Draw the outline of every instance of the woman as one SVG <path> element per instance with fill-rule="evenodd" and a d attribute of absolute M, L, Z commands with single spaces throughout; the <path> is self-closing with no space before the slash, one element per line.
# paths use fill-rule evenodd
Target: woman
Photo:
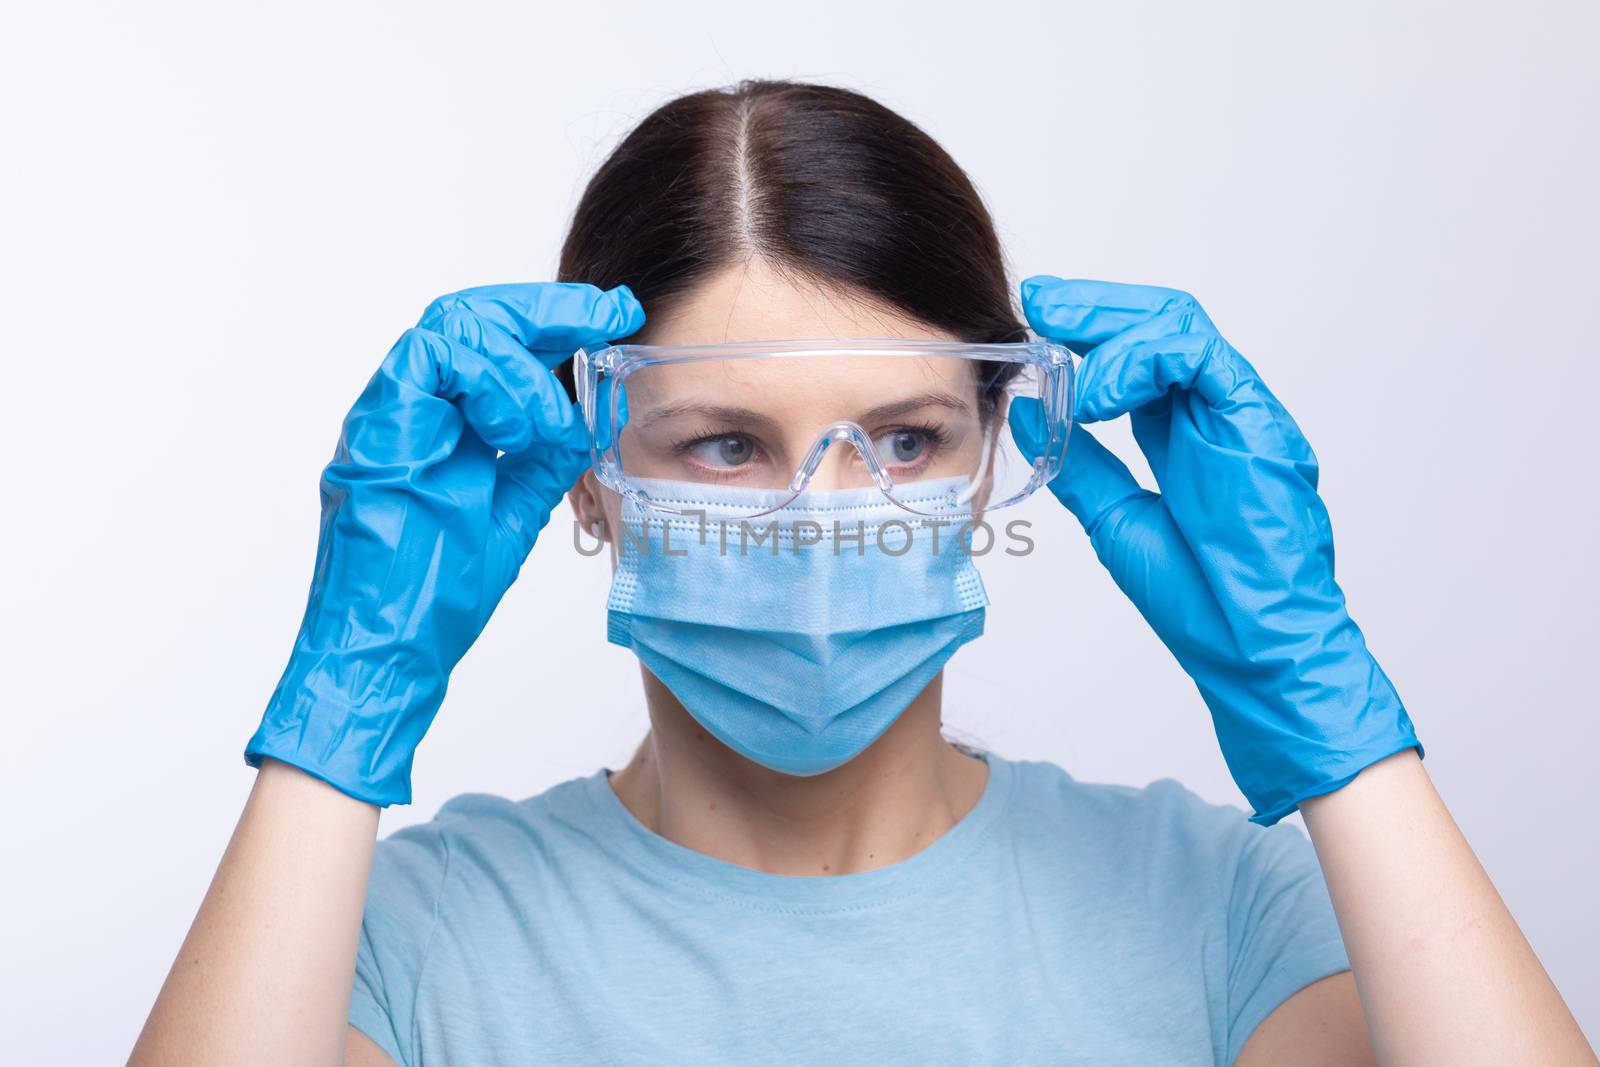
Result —
<path fill-rule="evenodd" d="M 375 846 L 379 806 L 408 800 L 411 755 L 442 700 L 449 672 L 477 636 L 563 494 L 624 572 L 642 557 L 626 538 L 643 484 L 715 483 L 718 502 L 743 499 L 745 471 L 776 456 L 825 375 L 771 380 L 767 364 L 740 364 L 752 397 L 778 397 L 755 430 L 724 410 L 641 473 L 638 446 L 657 424 L 642 386 L 595 445 L 618 462 L 591 471 L 592 433 L 557 383 L 575 349 L 620 341 L 679 346 L 800 338 L 898 337 L 913 345 L 1022 343 L 992 222 L 962 171 L 922 132 L 870 100 L 838 89 L 766 81 L 677 99 L 645 119 L 598 171 L 577 209 L 556 284 L 492 287 L 438 300 L 395 346 L 352 411 L 323 481 L 324 519 L 308 612 L 288 668 L 246 756 L 261 770 L 235 835 L 133 1055 L 133 1063 L 859 1062 L 1594 1062 L 1581 1033 L 1428 782 L 1408 717 L 1342 607 L 1310 447 L 1252 370 L 1183 293 L 1040 277 L 1023 284 L 1023 312 L 1037 334 L 1085 354 L 1075 414 L 1082 423 L 1129 415 L 1164 493 L 1148 493 L 1080 427 L 1050 489 L 1082 522 L 1103 562 L 1202 690 L 1233 774 L 1265 824 L 1299 808 L 1311 835 L 1259 826 L 1165 782 L 1142 790 L 1085 785 L 1050 767 L 960 749 L 941 738 L 939 666 L 981 626 L 981 598 L 887 623 L 874 605 L 759 566 L 718 563 L 676 591 L 673 620 L 613 590 L 613 638 L 639 651 L 651 729 L 631 761 L 519 803 L 470 795 Z M 886 462 L 885 486 L 949 443 L 920 424 L 849 419 L 815 440 Z M 987 451 L 1012 438 L 1029 461 L 1054 448 L 1046 407 L 1017 402 L 997 420 L 981 375 L 967 410 Z M 883 396 L 939 360 L 841 364 L 824 390 Z M 823 669 L 792 651 L 825 647 L 867 617 L 876 658 Z M 810 461 L 807 493 L 843 492 L 848 465 Z M 789 627 L 813 643 L 751 645 L 751 632 Z M 687 391 L 728 409 L 727 374 Z M 803 730 L 778 709 L 789 699 L 820 712 Z M 981 466 L 979 507 L 993 503 L 992 466 Z M 843 673 L 866 688 L 841 698 Z"/>

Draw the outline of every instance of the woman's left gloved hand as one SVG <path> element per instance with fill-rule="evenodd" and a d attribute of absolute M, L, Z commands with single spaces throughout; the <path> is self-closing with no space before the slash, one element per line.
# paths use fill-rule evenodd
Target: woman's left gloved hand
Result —
<path fill-rule="evenodd" d="M 1419 743 L 1398 695 L 1369 652 L 1335 580 L 1332 529 L 1317 488 L 1318 462 L 1296 424 L 1245 359 L 1221 337 L 1193 297 L 1175 290 L 1038 276 L 1022 282 L 1024 312 L 1036 333 L 1086 354 L 1080 371 L 1073 431 L 1064 469 L 1049 487 L 1082 523 L 1099 558 L 1197 685 L 1208 706 L 1231 773 L 1263 824 L 1274 823 L 1309 798 L 1339 789 L 1367 766 Z M 1081 428 L 1126 414 L 1162 493 L 1143 490 L 1122 463 Z M 1036 400 L 1012 404 L 1012 432 L 1026 455 L 1038 455 L 1041 423 Z"/>
<path fill-rule="evenodd" d="M 410 802 L 412 757 L 440 707 L 451 675 L 512 583 L 561 497 L 590 464 L 589 438 L 582 419 L 551 371 L 578 348 L 626 336 L 642 327 L 645 312 L 625 285 L 606 291 L 577 282 L 482 286 L 437 299 L 390 350 L 345 419 L 334 457 L 322 472 L 322 530 L 305 614 L 286 669 L 245 752 L 253 766 L 268 757 L 293 765 L 357 799 L 380 806 Z"/>

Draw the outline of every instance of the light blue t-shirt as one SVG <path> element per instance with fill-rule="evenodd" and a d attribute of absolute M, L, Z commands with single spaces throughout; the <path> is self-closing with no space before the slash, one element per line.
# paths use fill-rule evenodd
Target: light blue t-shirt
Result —
<path fill-rule="evenodd" d="M 988 757 L 989 781 L 978 803 L 958 824 L 910 860 L 862 874 L 809 877 L 764 874 L 694 852 L 652 833 L 623 807 L 602 770 L 520 802 L 473 794 L 454 799 L 430 823 L 401 830 L 378 844 L 362 928 L 349 1020 L 403 1065 L 598 1064 L 1204 1064 L 1232 1061 L 1258 1023 L 1299 988 L 1349 967 L 1321 874 L 1307 839 L 1293 826 L 1257 827 L 1235 808 L 1208 805 L 1171 780 L 1140 789 L 1078 783 L 1055 765 Z"/>

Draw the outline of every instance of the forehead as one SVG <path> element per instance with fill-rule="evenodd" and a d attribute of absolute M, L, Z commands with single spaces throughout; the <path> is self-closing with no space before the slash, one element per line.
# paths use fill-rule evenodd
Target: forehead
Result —
<path fill-rule="evenodd" d="M 896 337 L 924 340 L 957 340 L 955 336 L 889 308 L 862 295 L 788 275 L 757 257 L 722 270 L 681 296 L 659 315 L 646 306 L 646 328 L 631 340 L 637 343 L 678 345 L 767 340 Z"/>
<path fill-rule="evenodd" d="M 964 359 L 848 353 L 771 359 L 705 359 L 644 367 L 627 378 L 626 390 L 632 420 L 641 426 L 666 413 L 679 414 L 715 405 L 765 412 L 783 422 L 856 418 L 862 412 L 890 405 L 898 408 L 936 406 L 971 416 L 976 409 L 974 365 Z"/>

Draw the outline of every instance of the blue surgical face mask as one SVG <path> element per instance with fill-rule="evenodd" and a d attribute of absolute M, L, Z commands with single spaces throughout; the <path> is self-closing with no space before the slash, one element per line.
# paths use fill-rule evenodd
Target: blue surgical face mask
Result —
<path fill-rule="evenodd" d="M 608 604 L 608 637 L 612 643 L 631 648 L 702 726 L 739 754 L 772 769 L 801 777 L 829 771 L 855 757 L 884 732 L 963 644 L 982 634 L 987 597 L 968 550 L 966 518 L 930 519 L 899 508 L 875 488 L 803 493 L 781 511 L 756 518 L 726 517 L 752 514 L 759 491 L 654 481 L 649 497 L 705 516 L 660 515 L 624 499 L 618 561 Z M 929 482 L 927 500 L 948 499 L 948 486 Z"/>

